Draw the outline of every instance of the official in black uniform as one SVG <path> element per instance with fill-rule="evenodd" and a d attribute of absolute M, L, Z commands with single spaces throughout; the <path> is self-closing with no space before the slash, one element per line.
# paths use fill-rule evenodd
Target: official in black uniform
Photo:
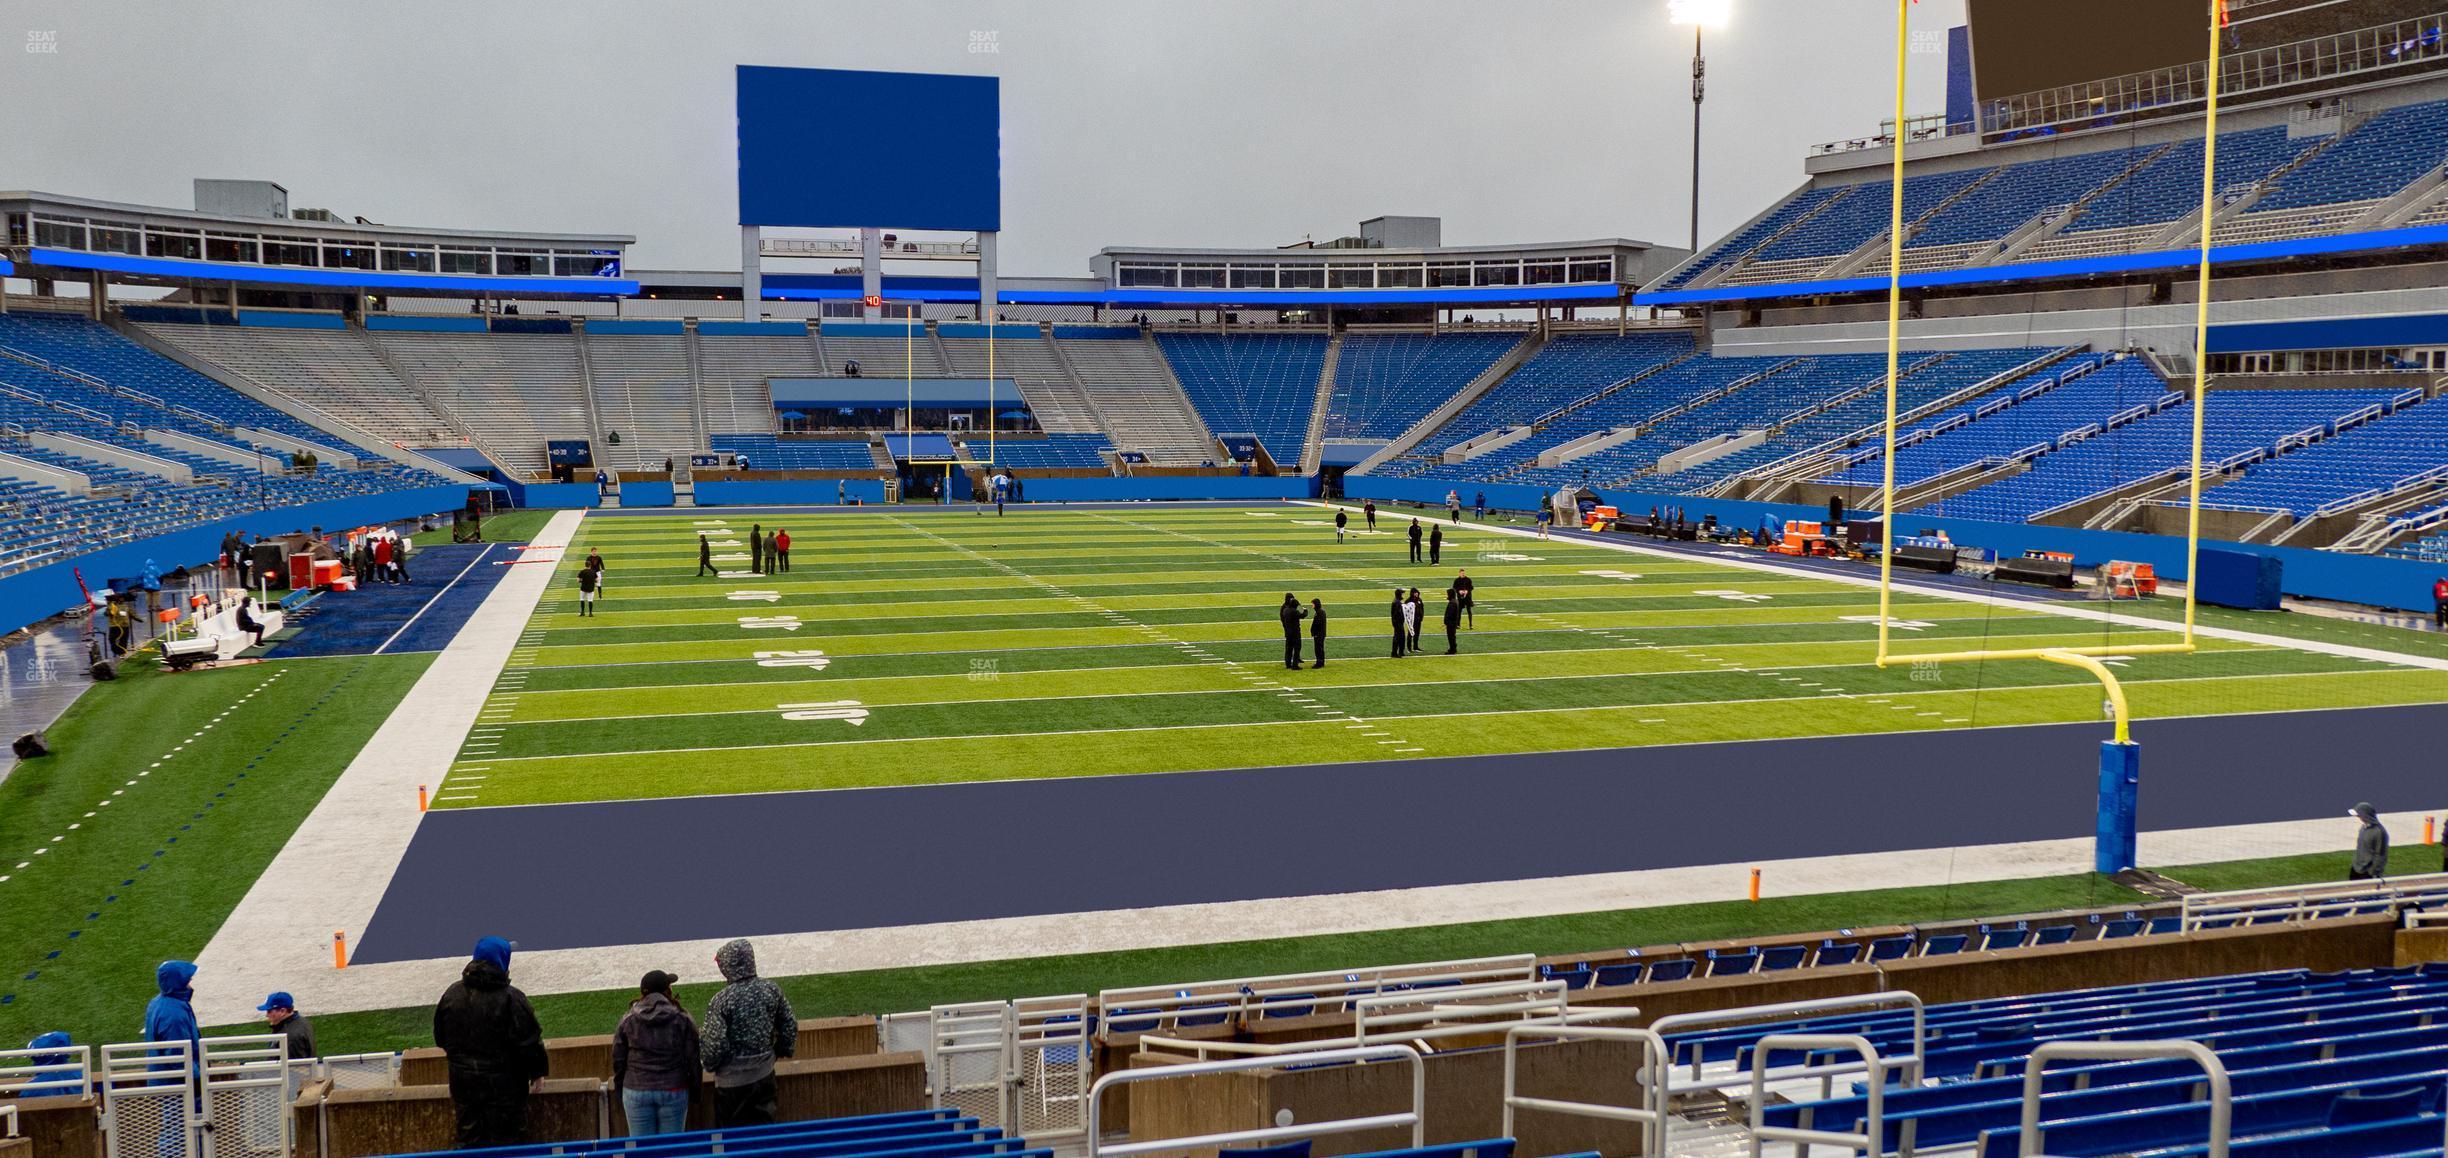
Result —
<path fill-rule="evenodd" d="M 1443 538 L 1441 526 L 1431 527 L 1428 538 L 1429 548 L 1429 563 L 1436 564 L 1441 561 L 1441 549 Z"/>
<path fill-rule="evenodd" d="M 1279 614 L 1284 640 L 1284 665 L 1289 669 L 1297 670 L 1301 668 L 1301 649 L 1300 626 L 1307 613 L 1300 605 L 1293 594 L 1286 593 L 1279 608 Z"/>
<path fill-rule="evenodd" d="M 1315 661 L 1312 668 L 1322 668 L 1326 663 L 1326 643 L 1328 632 L 1328 616 L 1323 607 L 1321 599 L 1313 598 L 1311 602 L 1310 621 L 1310 631 Z"/>
<path fill-rule="evenodd" d="M 699 562 L 696 577 L 702 577 L 710 573 L 719 574 L 713 566 L 711 555 L 711 545 L 706 535 L 700 533 L 699 540 Z"/>
<path fill-rule="evenodd" d="M 1409 545 L 1409 559 L 1413 562 L 1418 562 L 1422 560 L 1422 529 L 1417 518 L 1413 518 L 1410 524 L 1407 533 Z"/>
<path fill-rule="evenodd" d="M 1390 606 L 1390 619 L 1393 636 L 1392 641 L 1391 658 L 1401 658 L 1405 656 L 1408 633 L 1406 618 L 1406 606 L 1402 589 L 1396 588 Z"/>
<path fill-rule="evenodd" d="M 1443 622 L 1448 641 L 1447 655 L 1458 654 L 1458 630 L 1462 620 L 1462 604 L 1460 595 L 1455 589 L 1449 588 L 1446 595 L 1443 611 Z"/>

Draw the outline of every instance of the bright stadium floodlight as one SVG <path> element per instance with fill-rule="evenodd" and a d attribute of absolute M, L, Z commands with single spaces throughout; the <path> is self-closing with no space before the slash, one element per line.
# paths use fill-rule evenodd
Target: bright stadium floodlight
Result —
<path fill-rule="evenodd" d="M 1698 233 L 1701 131 L 1701 110 L 1705 86 L 1705 61 L 1702 52 L 1702 34 L 1707 28 L 1724 28 L 1730 19 L 1733 0 L 1667 0 L 1669 23 L 1693 27 L 1692 88 L 1693 124 L 1691 170 L 1690 222 L 1688 244 L 1693 255 L 1698 253 Z"/>

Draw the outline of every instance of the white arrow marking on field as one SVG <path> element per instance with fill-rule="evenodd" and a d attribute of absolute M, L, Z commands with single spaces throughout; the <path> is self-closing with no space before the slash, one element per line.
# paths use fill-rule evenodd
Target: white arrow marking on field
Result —
<path fill-rule="evenodd" d="M 751 601 L 778 602 L 779 596 L 778 591 L 762 590 L 736 590 L 728 593 L 727 598 L 732 601 L 751 602 Z"/>
<path fill-rule="evenodd" d="M 743 616 L 738 618 L 739 624 L 745 629 L 777 629 L 795 632 L 802 625 L 796 616 Z"/>
<path fill-rule="evenodd" d="M 710 543 L 711 546 L 727 548 L 740 547 L 745 544 L 735 539 L 728 539 Z"/>
<path fill-rule="evenodd" d="M 1545 557 L 1514 553 L 1501 553 L 1492 552 L 1479 554 L 1479 558 L 1487 560 L 1506 561 L 1542 561 Z"/>
<path fill-rule="evenodd" d="M 1760 602 L 1772 599 L 1772 595 L 1747 593 L 1736 589 L 1709 589 L 1694 591 L 1695 595 L 1714 597 L 1730 601 L 1747 602 Z"/>
<path fill-rule="evenodd" d="M 1915 620 L 1888 618 L 1887 625 L 1898 630 L 1919 631 L 1934 626 L 1932 622 Z M 1848 615 L 1838 617 L 1843 622 L 1877 624 L 1880 617 L 1876 615 Z"/>
<path fill-rule="evenodd" d="M 721 570 L 717 569 L 717 577 L 730 578 L 750 578 L 763 577 L 761 573 L 747 570 Z"/>
<path fill-rule="evenodd" d="M 741 552 L 730 553 L 711 556 L 716 561 L 727 562 L 744 561 L 749 559 L 749 555 Z"/>
<path fill-rule="evenodd" d="M 1599 569 L 1595 570 L 1584 570 L 1579 573 L 1586 575 L 1628 581 L 1642 579 L 1642 574 L 1608 569 Z"/>
<path fill-rule="evenodd" d="M 805 650 L 759 651 L 752 653 L 760 667 L 805 667 L 814 670 L 823 670 L 829 666 L 830 661 L 822 650 Z"/>
<path fill-rule="evenodd" d="M 778 705 L 786 721 L 808 721 L 840 719 L 854 726 L 862 726 L 871 713 L 856 700 Z"/>

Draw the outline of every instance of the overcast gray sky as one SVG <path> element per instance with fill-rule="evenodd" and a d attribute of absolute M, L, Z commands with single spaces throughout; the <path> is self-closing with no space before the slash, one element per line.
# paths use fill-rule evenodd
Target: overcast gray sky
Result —
<path fill-rule="evenodd" d="M 0 187 L 187 207 L 195 176 L 272 179 L 289 187 L 294 206 L 326 207 L 393 224 L 635 233 L 639 268 L 736 268 L 732 66 L 742 63 L 994 74 L 1002 77 L 1006 274 L 1080 275 L 1097 247 L 1116 244 L 1265 245 L 1340 235 L 1377 213 L 1441 215 L 1450 245 L 1626 236 L 1680 245 L 1687 213 L 1690 31 L 1667 25 L 1665 0 L 1241 0 L 975 0 L 677 3 L 640 0 L 243 0 L 0 0 L 9 40 L 50 39 L 57 51 L 1 49 L 0 102 L 9 123 Z M 1733 25 L 1710 36 L 1702 237 L 1733 227 L 1799 183 L 1810 143 L 1872 134 L 1891 106 L 1892 0 L 1737 0 Z M 1914 113 L 1942 107 L 1942 55 L 1915 56 Z M 1927 0 L 1913 9 L 1916 30 L 1961 23 L 1963 0 Z M 972 52 L 973 33 L 992 33 L 997 52 Z"/>

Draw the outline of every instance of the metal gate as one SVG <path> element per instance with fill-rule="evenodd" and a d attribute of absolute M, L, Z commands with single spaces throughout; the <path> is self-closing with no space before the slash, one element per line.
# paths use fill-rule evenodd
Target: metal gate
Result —
<path fill-rule="evenodd" d="M 101 1047 L 100 1085 L 107 1158 L 284 1158 L 291 1150 L 291 1119 L 286 1041 L 282 1034 L 206 1039 L 199 1057 L 188 1042 L 106 1044 Z"/>
<path fill-rule="evenodd" d="M 123 1043 L 101 1045 L 98 1081 L 102 1094 L 102 1120 L 107 1158 L 195 1158 L 195 1116 L 189 1077 L 193 1063 L 189 1042 Z"/>
<path fill-rule="evenodd" d="M 955 1108 L 989 1128 L 1013 1129 L 1006 1092 L 1012 1021 L 1009 1002 L 979 1002 L 936 1006 L 929 1010 L 928 1064 L 934 1104 L 939 1108 Z"/>
<path fill-rule="evenodd" d="M 197 1134 L 202 1144 L 198 1158 L 285 1158 L 291 1151 L 292 1116 L 285 1034 L 204 1038 L 201 1078 L 203 1116 Z"/>
<path fill-rule="evenodd" d="M 929 1011 L 926 1050 L 934 1105 L 977 1118 L 981 1124 L 1037 1141 L 1085 1133 L 1086 1092 L 1093 1077 L 1094 1061 L 1085 994 L 1004 1002 L 983 1002 L 938 1006 Z"/>
<path fill-rule="evenodd" d="M 1084 994 L 1061 997 L 1028 999 L 1013 1002 L 1013 1066 L 1010 1093 L 1021 1135 L 1034 1140 L 1084 1134 L 1086 1097 L 1093 1075 L 1094 1049 L 1088 1035 L 1087 1000 Z"/>

